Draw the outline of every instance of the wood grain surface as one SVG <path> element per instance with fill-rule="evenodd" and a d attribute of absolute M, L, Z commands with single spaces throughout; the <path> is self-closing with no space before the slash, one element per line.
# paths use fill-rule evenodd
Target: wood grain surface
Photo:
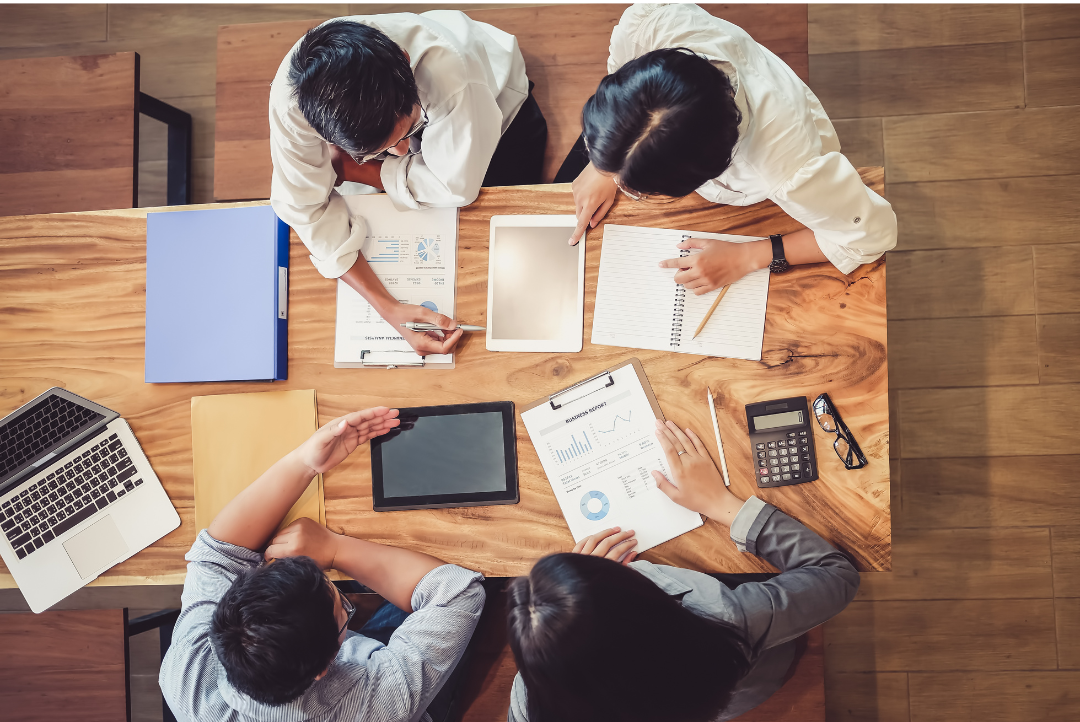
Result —
<path fill-rule="evenodd" d="M 603 226 L 588 232 L 584 346 L 581 354 L 497 353 L 485 351 L 483 335 L 470 336 L 459 346 L 454 371 L 333 369 L 335 285 L 316 273 L 301 242 L 293 235 L 289 294 L 289 380 L 276 383 L 143 384 L 145 289 L 145 209 L 0 219 L 0 384 L 0 414 L 7 413 L 53 385 L 62 386 L 120 412 L 129 421 L 181 516 L 182 526 L 151 547 L 106 573 L 99 583 L 178 583 L 184 576 L 183 555 L 194 540 L 189 399 L 197 395 L 315 387 L 322 423 L 348 411 L 380 404 L 398 407 L 504 400 L 525 404 L 633 356 L 640 358 L 666 416 L 699 431 L 715 458 L 705 387 L 715 392 L 733 490 L 744 497 L 755 493 L 807 524 L 849 554 L 861 570 L 890 570 L 891 546 L 887 348 L 884 258 L 846 277 L 829 264 L 798 267 L 772 279 L 761 362 L 591 345 L 590 338 Z M 334 530 L 370 540 L 415 548 L 494 576 L 521 575 L 541 555 L 570 548 L 573 541 L 520 418 L 517 425 L 521 501 L 518 505 L 378 513 L 372 511 L 369 456 L 366 446 L 325 477 L 327 525 Z M 743 405 L 802 393 L 811 398 L 828 391 L 871 462 L 861 470 L 845 471 L 824 432 L 818 431 L 820 479 L 814 483 L 757 492 Z M 493 214 L 572 213 L 569 185 L 485 189 L 476 203 L 460 211 L 457 293 L 458 318 L 485 325 L 489 220 Z M 719 206 L 693 196 L 665 206 L 640 205 L 619 197 L 606 220 L 613 223 L 755 235 L 794 231 L 800 226 L 769 201 L 750 207 Z M 649 551 L 646 559 L 707 571 L 754 572 L 770 570 L 764 560 L 736 551 L 720 524 L 709 524 Z M 880 193 L 884 171 L 864 168 L 863 180 Z M 12 585 L 5 571 L 0 584 Z"/>
<path fill-rule="evenodd" d="M 549 183 L 581 131 L 579 112 L 605 74 L 611 32 L 628 4 L 575 4 L 554 6 L 469 10 L 468 16 L 493 25 L 517 37 L 530 80 L 537 84 L 533 93 L 548 123 L 548 140 L 543 179 Z M 218 36 L 214 196 L 220 201 L 269 197 L 272 167 L 269 150 L 269 127 L 266 118 L 271 81 L 288 50 L 309 29 L 329 18 L 316 17 L 310 20 L 291 20 L 268 23 L 221 26 Z M 704 9 L 739 26 L 787 63 L 805 81 L 809 79 L 807 8 L 805 4 L 766 5 L 760 4 L 703 4 Z"/>
<path fill-rule="evenodd" d="M 106 55 L 0 60 L 0 137 L 4 137 L 0 159 L 0 216 L 134 207 L 137 202 L 135 165 L 137 158 L 137 98 L 139 91 L 138 54 L 131 52 Z"/>
<path fill-rule="evenodd" d="M 3 704 L 0 718 L 22 722 L 41 722 L 64 719 L 76 719 L 88 722 L 112 722 L 127 719 L 127 649 L 125 614 L 123 609 L 49 611 L 42 614 L 22 613 L 0 613 L 0 699 Z"/>

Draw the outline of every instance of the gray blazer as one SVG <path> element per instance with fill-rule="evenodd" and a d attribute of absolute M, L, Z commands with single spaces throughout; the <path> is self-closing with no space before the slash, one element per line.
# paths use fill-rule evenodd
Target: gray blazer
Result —
<path fill-rule="evenodd" d="M 762 557 L 783 572 L 766 582 L 747 582 L 732 590 L 711 576 L 699 572 L 639 561 L 629 564 L 670 595 L 681 598 L 681 603 L 696 614 L 720 621 L 737 631 L 748 644 L 751 668 L 737 686 L 729 706 L 716 719 L 720 721 L 733 719 L 762 703 L 781 687 L 795 654 L 795 639 L 841 612 L 854 597 L 860 582 L 858 572 L 840 552 L 805 526 L 754 496 L 747 500 L 731 525 L 730 537 L 740 550 Z M 509 722 L 527 722 L 527 692 L 520 674 L 514 680 L 508 718 Z"/>

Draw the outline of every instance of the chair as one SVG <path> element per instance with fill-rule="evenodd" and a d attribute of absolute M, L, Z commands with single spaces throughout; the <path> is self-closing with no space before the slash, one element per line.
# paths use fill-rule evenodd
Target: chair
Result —
<path fill-rule="evenodd" d="M 3 702 L 2 718 L 29 722 L 77 719 L 83 722 L 114 722 L 131 717 L 128 659 L 128 637 L 158 628 L 161 638 L 162 657 L 167 649 L 179 610 L 167 610 L 128 621 L 128 609 L 51 611 L 40 614 L 24 613 L 0 613 L 0 698 Z M 175 722 L 173 715 L 163 701 L 163 722 Z"/>
<path fill-rule="evenodd" d="M 0 216 L 127 208 L 138 206 L 138 121 L 140 112 L 169 126 L 168 203 L 172 205 L 188 203 L 191 196 L 191 115 L 140 91 L 139 55 L 133 51 L 103 55 L 0 60 L 0 131 L 4 136 L 4 149 L 0 156 Z"/>

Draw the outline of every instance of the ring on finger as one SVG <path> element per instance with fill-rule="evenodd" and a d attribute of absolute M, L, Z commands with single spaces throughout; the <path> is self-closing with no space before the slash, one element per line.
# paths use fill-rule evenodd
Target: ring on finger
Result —
<path fill-rule="evenodd" d="M 680 450 L 679 452 L 678 450 L 678 456 L 688 453 L 688 452 L 684 450 Z"/>

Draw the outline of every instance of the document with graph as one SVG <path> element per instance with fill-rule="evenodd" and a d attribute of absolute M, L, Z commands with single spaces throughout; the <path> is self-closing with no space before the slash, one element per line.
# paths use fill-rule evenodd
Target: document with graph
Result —
<path fill-rule="evenodd" d="M 655 420 L 662 415 L 637 359 L 539 401 L 522 411 L 522 418 L 575 541 L 612 527 L 635 530 L 638 541 L 637 551 L 643 551 L 703 525 L 700 515 L 673 503 L 656 485 L 651 472 L 656 469 L 671 477 L 666 460 L 655 434 Z"/>
<path fill-rule="evenodd" d="M 436 208 L 420 210 L 398 211 L 387 195 L 356 195 L 344 197 L 351 215 L 363 218 L 369 228 L 361 252 L 386 289 L 402 303 L 419 305 L 454 318 L 456 278 L 457 208 Z M 402 366 L 422 365 L 428 368 L 453 368 L 453 354 L 419 357 L 404 339 L 400 330 L 387 323 L 362 296 L 340 279 L 337 291 L 337 310 L 334 366 L 340 368 L 355 368 L 373 365 L 383 367 L 395 363 Z M 365 362 L 365 357 L 379 359 L 376 363 Z"/>
<path fill-rule="evenodd" d="M 739 243 L 760 239 L 752 237 L 606 224 L 604 233 L 591 341 L 595 344 L 648 349 L 752 360 L 761 360 L 770 273 L 768 268 L 756 270 L 735 282 L 697 338 L 691 337 L 710 307 L 721 289 L 697 296 L 672 280 L 678 269 L 659 268 L 662 260 L 701 253 L 698 249 L 682 250 L 675 246 L 688 237 L 722 240 Z"/>

